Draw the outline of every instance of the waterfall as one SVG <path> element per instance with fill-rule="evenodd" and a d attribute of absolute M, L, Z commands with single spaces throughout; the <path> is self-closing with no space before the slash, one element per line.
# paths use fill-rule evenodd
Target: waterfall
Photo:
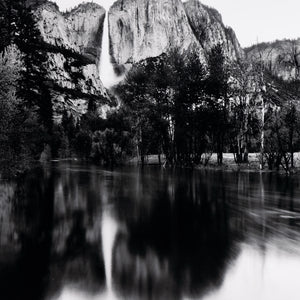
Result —
<path fill-rule="evenodd" d="M 114 70 L 114 69 L 113 65 L 111 61 L 110 51 L 109 32 L 109 28 L 108 13 L 106 12 L 104 23 L 103 31 L 102 44 L 100 61 L 99 66 L 100 78 L 106 88 L 109 88 L 121 81 L 123 78 L 123 76 L 117 76 Z"/>

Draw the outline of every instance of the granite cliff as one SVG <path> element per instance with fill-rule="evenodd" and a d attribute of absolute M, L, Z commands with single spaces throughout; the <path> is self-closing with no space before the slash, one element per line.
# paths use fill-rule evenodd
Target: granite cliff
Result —
<path fill-rule="evenodd" d="M 60 12 L 57 5 L 51 2 L 48 2 L 38 7 L 36 14 L 38 18 L 38 26 L 45 41 L 51 44 L 64 47 L 70 49 L 87 56 L 92 60 L 96 61 L 101 53 L 102 27 L 104 22 L 105 12 L 104 8 L 94 3 L 88 3 L 82 4 L 73 9 L 69 12 L 63 13 Z"/>
<path fill-rule="evenodd" d="M 197 0 L 193 0 L 183 3 L 179 0 L 119 0 L 109 9 L 110 40 L 111 38 L 111 53 L 117 64 L 130 64 L 146 58 L 158 56 L 175 46 L 184 50 L 191 49 L 196 49 L 201 57 L 205 60 L 210 49 L 218 43 L 223 43 L 226 56 L 231 60 L 236 60 L 244 55 L 244 53 L 232 29 L 226 27 L 223 23 L 221 15 L 215 10 L 203 5 Z"/>
<path fill-rule="evenodd" d="M 47 51 L 49 59 L 49 73 L 52 84 L 52 91 L 53 97 L 55 118 L 59 121 L 62 115 L 62 112 L 66 109 L 77 118 L 86 113 L 89 101 L 91 100 L 96 102 L 100 114 L 103 114 L 110 103 L 107 92 L 102 83 L 99 76 L 98 62 L 101 51 L 102 32 L 105 10 L 99 5 L 92 3 L 85 3 L 80 5 L 68 12 L 64 13 L 60 12 L 58 6 L 54 3 L 48 1 L 37 6 L 34 12 L 37 20 L 38 27 L 45 43 L 45 50 Z"/>
<path fill-rule="evenodd" d="M 204 53 L 207 54 L 212 47 L 220 43 L 222 44 L 226 57 L 231 60 L 236 60 L 240 59 L 244 57 L 244 52 L 240 45 L 238 40 L 233 29 L 224 25 L 221 14 L 216 10 L 207 6 L 203 5 L 199 0 L 190 0 L 184 3 L 185 10 L 191 27 L 199 43 L 204 50 Z"/>
<path fill-rule="evenodd" d="M 267 70 L 274 75 L 278 76 L 286 80 L 290 80 L 299 79 L 300 71 L 300 39 L 294 40 L 287 40 L 278 40 L 274 42 L 268 43 L 261 43 L 245 49 L 246 54 L 249 60 L 262 62 Z"/>
<path fill-rule="evenodd" d="M 183 4 L 180 0 L 119 0 L 110 8 L 109 15 L 109 21 L 111 45 L 111 53 L 115 61 L 119 64 L 130 64 L 146 58 L 158 56 L 165 52 L 172 47 L 179 47 L 186 49 L 191 46 L 198 46 L 198 42 L 189 24 L 188 19 Z"/>

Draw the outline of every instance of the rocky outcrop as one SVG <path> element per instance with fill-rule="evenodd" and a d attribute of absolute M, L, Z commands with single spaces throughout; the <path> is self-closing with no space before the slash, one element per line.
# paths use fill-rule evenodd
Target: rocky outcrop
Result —
<path fill-rule="evenodd" d="M 261 43 L 245 49 L 246 54 L 249 60 L 258 62 L 262 62 L 267 70 L 274 75 L 278 76 L 286 80 L 290 80 L 299 79 L 300 71 L 300 39 L 295 40 L 280 40 L 270 43 Z"/>
<path fill-rule="evenodd" d="M 103 26 L 105 11 L 101 6 L 93 3 L 85 3 L 80 5 L 69 12 L 65 13 L 61 13 L 57 5 L 51 2 L 47 2 L 37 7 L 35 11 L 38 27 L 45 43 L 45 48 L 48 53 L 49 61 L 49 74 L 52 84 L 54 108 L 54 116 L 59 123 L 64 109 L 77 118 L 86 113 L 89 101 L 95 101 L 98 105 L 99 113 L 103 113 L 103 108 L 110 102 L 106 91 L 100 79 L 99 72 L 98 63 L 101 50 L 101 45 Z"/>
<path fill-rule="evenodd" d="M 241 47 L 238 41 L 234 31 L 230 28 L 225 26 L 222 20 L 221 14 L 216 10 L 200 3 L 199 0 L 190 0 L 184 3 L 185 10 L 191 27 L 197 39 L 204 50 L 204 53 L 208 53 L 212 47 L 220 43 L 223 45 L 224 52 L 225 56 L 231 60 L 236 60 L 241 59 L 244 55 L 243 49 Z"/>
<path fill-rule="evenodd" d="M 111 53 L 115 61 L 119 64 L 131 64 L 146 58 L 158 56 L 165 52 L 172 47 L 179 47 L 183 49 L 187 49 L 191 46 L 198 46 L 198 42 L 189 24 L 188 19 L 183 4 L 180 0 L 119 0 L 109 9 L 109 23 L 111 47 Z"/>
<path fill-rule="evenodd" d="M 48 2 L 38 7 L 36 13 L 38 20 L 38 26 L 45 41 L 53 45 L 66 48 L 67 49 L 71 49 L 86 56 L 95 61 L 99 58 L 101 51 L 102 31 L 105 14 L 104 8 L 94 3 L 88 3 L 82 4 L 67 13 L 61 13 L 55 3 Z"/>
<path fill-rule="evenodd" d="M 198 0 L 193 0 L 183 3 L 179 0 L 118 0 L 111 8 L 109 12 L 109 18 L 111 45 L 111 53 L 113 57 L 118 64 L 130 64 L 146 58 L 158 56 L 172 48 L 177 47 L 184 49 L 192 48 L 197 50 L 200 56 L 205 60 L 210 49 L 217 44 L 220 43 L 224 45 L 225 55 L 231 60 L 236 60 L 243 57 L 244 53 L 232 29 L 227 27 L 223 24 L 221 15 L 215 10 L 206 6 L 201 4 Z"/>

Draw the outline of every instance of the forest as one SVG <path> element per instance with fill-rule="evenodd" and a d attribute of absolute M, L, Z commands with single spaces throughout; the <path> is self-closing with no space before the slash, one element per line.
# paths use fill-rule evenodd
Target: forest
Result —
<path fill-rule="evenodd" d="M 67 110 L 63 114 L 61 122 L 53 122 L 53 106 L 47 66 L 48 57 L 43 45 L 42 38 L 36 26 L 34 16 L 24 1 L 14 0 L 12 1 L 0 1 L 1 10 L 0 21 L 0 116 L 0 163 L 3 174 L 15 174 L 29 168 L 32 163 L 37 161 L 71 157 L 111 166 L 124 163 L 135 156 L 144 165 L 149 155 L 157 155 L 159 163 L 166 166 L 193 167 L 201 165 L 206 166 L 210 164 L 212 155 L 217 153 L 217 163 L 220 167 L 224 162 L 223 153 L 233 153 L 236 165 L 249 164 L 249 153 L 258 153 L 260 169 L 283 170 L 290 174 L 297 168 L 296 154 L 300 147 L 299 78 L 287 81 L 275 76 L 262 61 L 239 60 L 233 63 L 224 56 L 222 45 L 218 44 L 212 48 L 205 63 L 195 51 L 174 49 L 156 58 L 150 58 L 135 64 L 126 75 L 125 80 L 109 92 L 122 102 L 120 107 L 111 109 L 106 118 L 101 118 L 97 113 L 95 99 L 90 99 L 87 113 L 77 122 Z"/>

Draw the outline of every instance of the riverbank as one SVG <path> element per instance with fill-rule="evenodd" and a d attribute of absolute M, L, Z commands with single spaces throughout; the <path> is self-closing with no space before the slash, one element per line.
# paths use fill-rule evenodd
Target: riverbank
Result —
<path fill-rule="evenodd" d="M 286 173 L 286 171 L 282 169 L 278 170 L 269 170 L 268 166 L 266 162 L 263 171 L 260 167 L 259 153 L 249 153 L 248 159 L 248 163 L 237 164 L 235 161 L 234 154 L 232 153 L 223 153 L 223 163 L 220 167 L 217 162 L 217 154 L 214 153 L 210 158 L 208 163 L 195 166 L 195 169 L 206 169 L 211 170 L 230 171 L 234 171 L 239 172 L 237 171 L 258 172 L 269 172 Z M 150 155 L 145 157 L 145 165 L 160 165 L 158 155 Z M 294 154 L 295 167 L 291 173 L 300 173 L 300 152 Z M 126 162 L 129 164 L 134 164 L 138 165 L 142 163 L 135 157 Z M 161 154 L 161 165 L 164 166 L 165 164 L 165 157 Z"/>
<path fill-rule="evenodd" d="M 203 169 L 207 170 L 240 172 L 261 172 L 268 173 L 272 172 L 277 173 L 281 173 L 286 174 L 285 170 L 282 169 L 278 171 L 276 170 L 269 170 L 267 163 L 262 171 L 260 168 L 259 155 L 258 153 L 250 153 L 248 158 L 249 162 L 248 163 L 238 164 L 235 161 L 233 153 L 223 153 L 223 163 L 220 167 L 217 162 L 217 154 L 212 154 L 207 164 L 202 164 L 193 167 L 196 169 L 203 170 Z M 16 163 L 11 166 L 0 164 L 0 180 L 11 179 L 21 177 L 29 171 L 41 165 L 41 161 L 37 161 L 29 162 L 27 160 L 26 164 L 21 163 L 20 165 Z M 161 155 L 159 164 L 159 159 L 158 155 L 150 155 L 145 157 L 145 166 L 160 166 L 164 167 L 166 161 L 164 155 Z M 295 160 L 295 168 L 289 173 L 296 174 L 300 174 L 300 153 L 295 153 L 294 162 Z M 140 161 L 136 156 L 124 162 L 124 165 L 141 165 Z M 82 160 L 72 157 L 74 158 L 58 159 L 53 159 L 48 162 L 74 161 L 80 162 Z"/>

